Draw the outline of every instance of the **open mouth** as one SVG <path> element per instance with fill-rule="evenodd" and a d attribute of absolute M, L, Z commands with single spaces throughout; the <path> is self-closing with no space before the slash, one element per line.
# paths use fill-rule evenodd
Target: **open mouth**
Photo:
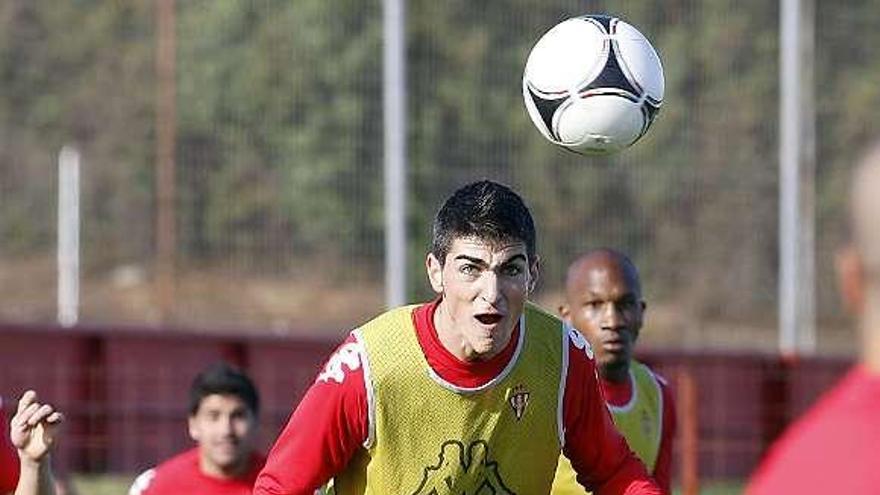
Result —
<path fill-rule="evenodd" d="M 502 320 L 503 316 L 499 314 L 479 314 L 474 317 L 481 323 L 485 325 L 492 325 L 496 324 Z"/>

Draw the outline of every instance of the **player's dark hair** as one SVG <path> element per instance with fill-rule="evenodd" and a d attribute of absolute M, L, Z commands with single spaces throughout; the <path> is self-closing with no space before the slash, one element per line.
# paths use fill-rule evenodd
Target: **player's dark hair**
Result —
<path fill-rule="evenodd" d="M 519 195 L 506 186 L 487 180 L 482 180 L 462 187 L 453 193 L 438 210 L 433 223 L 432 232 L 432 252 L 442 266 L 455 238 L 474 237 L 494 244 L 512 241 L 520 241 L 525 244 L 527 257 L 530 263 L 534 261 L 536 248 L 536 234 L 533 219 L 530 212 Z"/>
<path fill-rule="evenodd" d="M 259 397 L 255 386 L 248 376 L 241 371 L 222 361 L 211 365 L 198 374 L 193 381 L 189 393 L 189 415 L 196 415 L 202 401 L 206 397 L 214 394 L 235 396 L 241 399 L 256 416 L 259 411 Z"/>

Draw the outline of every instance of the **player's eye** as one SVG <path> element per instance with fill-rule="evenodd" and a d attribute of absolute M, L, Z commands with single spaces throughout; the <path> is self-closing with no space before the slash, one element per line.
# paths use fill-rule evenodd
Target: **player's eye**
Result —
<path fill-rule="evenodd" d="M 618 301 L 617 306 L 620 311 L 627 311 L 631 310 L 635 307 L 636 303 L 634 300 L 630 299 L 625 299 L 619 302 Z"/>
<path fill-rule="evenodd" d="M 506 276 L 513 277 L 520 275 L 524 270 L 518 265 L 513 264 L 509 265 L 502 266 L 501 273 Z"/>
<path fill-rule="evenodd" d="M 469 275 L 474 275 L 478 273 L 478 269 L 475 265 L 471 264 L 465 264 L 460 266 L 459 270 L 462 274 Z"/>

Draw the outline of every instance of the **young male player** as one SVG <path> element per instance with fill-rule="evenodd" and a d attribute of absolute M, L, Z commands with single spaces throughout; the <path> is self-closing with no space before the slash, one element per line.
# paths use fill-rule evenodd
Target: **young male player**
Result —
<path fill-rule="evenodd" d="M 856 317 L 860 334 L 860 361 L 832 390 L 827 393 L 799 420 L 792 425 L 774 445 L 758 467 L 746 491 L 747 495 L 792 494 L 804 495 L 827 494 L 868 495 L 880 493 L 880 456 L 877 451 L 880 440 L 880 229 L 878 225 L 880 209 L 880 145 L 875 143 L 856 168 L 851 185 L 851 241 L 838 253 L 837 266 L 839 287 L 844 303 Z"/>
<path fill-rule="evenodd" d="M 59 426 L 63 420 L 63 415 L 54 409 L 52 405 L 39 402 L 37 395 L 32 389 L 24 393 L 19 401 L 16 413 L 9 424 L 10 440 L 17 451 L 20 465 L 19 475 L 14 495 L 55 495 L 55 484 L 51 470 L 50 452 L 56 441 Z"/>
<path fill-rule="evenodd" d="M 592 346 L 599 372 L 599 381 L 615 423 L 626 439 L 630 447 L 652 473 L 657 483 L 665 492 L 670 493 L 670 473 L 676 418 L 672 394 L 665 381 L 646 366 L 633 358 L 633 350 L 641 329 L 646 305 L 642 298 L 640 278 L 636 267 L 622 252 L 604 248 L 589 251 L 579 257 L 568 267 L 565 288 L 565 301 L 560 307 L 560 313 L 566 321 L 584 334 Z M 575 474 L 568 459 L 561 456 L 552 491 L 553 495 L 572 495 L 586 493 L 575 481 Z"/>
<path fill-rule="evenodd" d="M 275 444 L 256 483 L 254 493 L 308 495 L 333 477 L 336 493 L 403 494 L 548 494 L 561 448 L 571 460 L 581 484 L 604 494 L 657 494 L 661 493 L 614 427 L 598 388 L 589 343 L 577 332 L 563 326 L 559 319 L 525 302 L 539 275 L 532 216 L 518 195 L 503 185 L 484 180 L 458 189 L 442 206 L 434 219 L 432 248 L 425 261 L 428 279 L 439 298 L 429 303 L 392 309 L 354 331 L 329 359 Z"/>
<path fill-rule="evenodd" d="M 223 363 L 218 363 L 207 368 L 196 377 L 190 389 L 188 427 L 190 437 L 197 443 L 196 447 L 182 453 L 141 474 L 135 481 L 129 491 L 129 495 L 168 495 L 188 493 L 206 495 L 243 495 L 250 494 L 255 479 L 265 459 L 255 451 L 255 445 L 258 422 L 259 403 L 257 391 L 250 379 L 243 373 Z"/>

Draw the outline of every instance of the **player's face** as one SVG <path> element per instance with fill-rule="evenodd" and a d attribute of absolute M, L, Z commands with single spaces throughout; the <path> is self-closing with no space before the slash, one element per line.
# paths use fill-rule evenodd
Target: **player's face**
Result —
<path fill-rule="evenodd" d="M 575 279 L 567 287 L 566 303 L 562 308 L 562 316 L 585 335 L 593 348 L 599 368 L 603 375 L 611 379 L 624 377 L 632 357 L 633 348 L 642 325 L 643 312 L 645 307 L 635 283 L 618 264 L 600 262 L 584 267 Z"/>
<path fill-rule="evenodd" d="M 189 434 L 199 444 L 200 460 L 200 467 L 206 474 L 222 477 L 238 476 L 247 470 L 250 456 L 254 449 L 257 426 L 256 417 L 243 400 L 235 395 L 213 394 L 207 396 L 202 400 L 196 413 L 189 417 Z"/>
<path fill-rule="evenodd" d="M 453 242 L 443 265 L 432 254 L 428 254 L 427 265 L 429 278 L 435 291 L 443 296 L 435 314 L 434 321 L 441 341 L 448 350 L 461 359 L 469 360 L 486 359 L 499 353 L 506 346 L 521 315 L 529 291 L 537 275 L 537 263 L 529 264 L 524 243 L 513 242 L 494 245 L 477 238 L 457 238 Z"/>

